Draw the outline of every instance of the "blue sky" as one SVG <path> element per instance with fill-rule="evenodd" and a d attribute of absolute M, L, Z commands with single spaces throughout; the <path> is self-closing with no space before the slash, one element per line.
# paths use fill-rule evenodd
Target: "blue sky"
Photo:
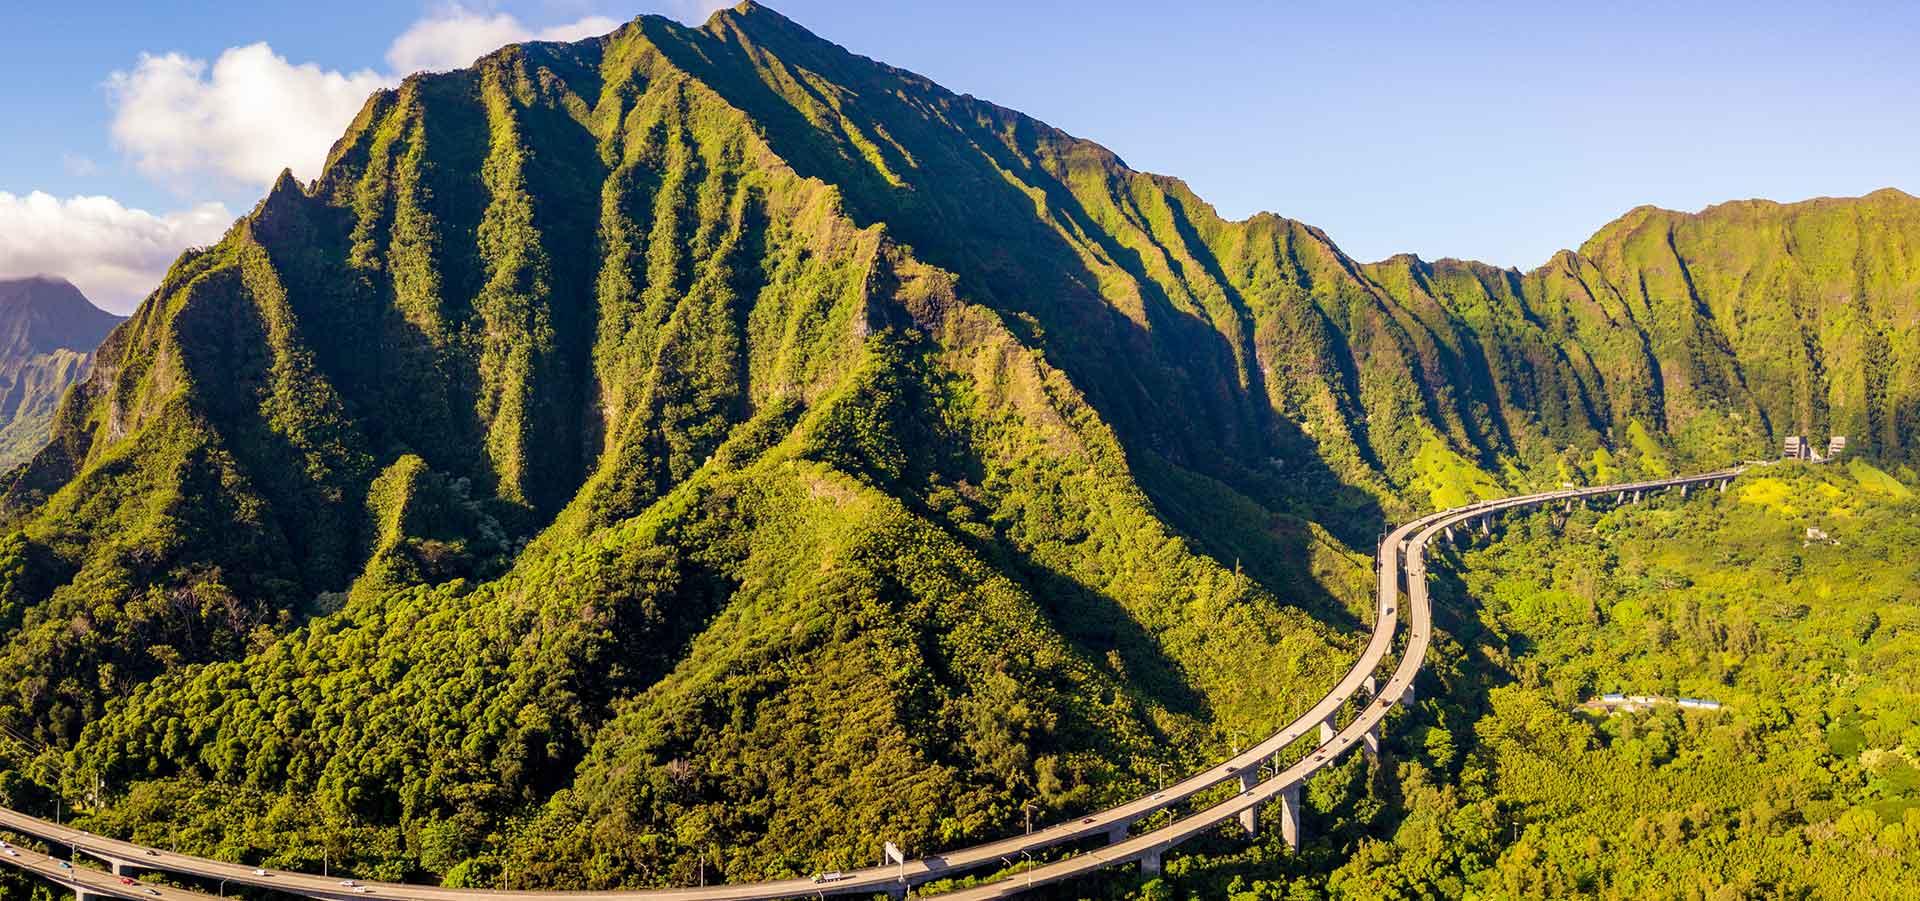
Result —
<path fill-rule="evenodd" d="M 849 49 L 924 73 L 951 88 L 1009 105 L 1112 148 L 1136 168 L 1180 176 L 1233 218 L 1267 209 L 1323 227 L 1349 254 L 1369 260 L 1404 251 L 1531 268 L 1641 202 L 1689 210 L 1732 198 L 1851 195 L 1889 186 L 1920 194 L 1920 10 L 1900 4 L 1705 4 L 1281 3 L 1119 0 L 1103 3 L 774 0 L 774 8 Z M 454 66 L 516 36 L 589 34 L 644 12 L 697 21 L 716 4 L 702 0 L 334 3 L 105 2 L 0 4 L 0 276 L 56 270 L 111 308 L 129 309 L 182 247 L 211 240 L 255 199 L 279 165 L 311 166 L 366 92 L 417 66 Z"/>

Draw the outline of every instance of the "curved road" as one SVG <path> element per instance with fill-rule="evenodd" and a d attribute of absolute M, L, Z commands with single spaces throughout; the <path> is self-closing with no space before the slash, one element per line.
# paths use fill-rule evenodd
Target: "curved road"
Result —
<path fill-rule="evenodd" d="M 85 867 L 73 867 L 67 861 L 26 848 L 10 846 L 0 852 L 0 861 L 41 877 L 57 885 L 89 895 L 131 899 L 146 899 L 159 898 L 165 901 L 213 901 L 216 897 L 184 889 L 140 883 L 127 885 L 114 875 Z"/>
<path fill-rule="evenodd" d="M 346 887 L 340 878 L 274 870 L 258 876 L 252 867 L 171 853 L 97 836 L 0 807 L 0 829 L 30 835 L 130 866 L 271 889 L 321 899 L 386 899 L 416 901 L 489 898 L 518 901 L 745 901 L 855 893 L 902 892 L 906 886 L 1012 861 L 1029 852 L 1096 835 L 1110 838 L 1106 846 L 941 896 L 959 901 L 1010 896 L 1036 885 L 1065 880 L 1136 860 L 1156 865 L 1164 851 L 1299 789 L 1308 778 L 1373 733 L 1395 702 L 1409 695 L 1430 641 L 1431 610 L 1427 595 L 1425 546 L 1438 534 L 1505 511 L 1609 495 L 1623 500 L 1649 491 L 1729 481 L 1748 467 L 1744 465 L 1701 475 L 1539 493 L 1476 503 L 1433 513 L 1397 527 L 1383 540 L 1379 554 L 1375 625 L 1365 649 L 1344 677 L 1310 709 L 1248 750 L 1151 795 L 1028 834 L 890 865 L 851 871 L 828 883 L 805 878 L 693 888 L 611 891 L 496 891 L 379 883 Z M 1349 702 L 1361 694 L 1392 649 L 1399 621 L 1402 576 L 1406 582 L 1409 631 L 1398 664 L 1357 716 L 1304 758 L 1261 782 L 1243 778 L 1300 738 L 1333 721 Z M 1128 836 L 1129 825 L 1220 784 L 1240 778 L 1243 791 L 1164 827 Z M 120 897 L 148 897 L 101 873 L 111 885 L 88 884 L 88 892 Z M 204 897 L 177 890 L 170 890 L 170 898 Z M 19 858 L 0 857 L 0 862 L 24 866 Z"/>

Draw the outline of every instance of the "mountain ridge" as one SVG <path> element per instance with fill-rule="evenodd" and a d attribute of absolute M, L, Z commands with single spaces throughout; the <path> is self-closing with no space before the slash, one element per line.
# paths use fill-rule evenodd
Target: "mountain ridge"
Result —
<path fill-rule="evenodd" d="M 104 827 L 184 834 L 227 853 L 318 856 L 316 836 L 353 834 L 358 872 L 489 885 L 650 885 L 809 872 L 864 860 L 883 838 L 926 848 L 1007 832 L 1027 805 L 1063 816 L 1124 794 L 1294 713 L 1339 673 L 1368 602 L 1367 549 L 1382 519 L 1531 485 L 1592 481 L 1767 453 L 1784 426 L 1854 428 L 1860 449 L 1898 462 L 1911 453 L 1920 393 L 1910 374 L 1919 201 L 1877 198 L 1872 222 L 1820 208 L 1793 224 L 1652 216 L 1528 273 L 1459 261 L 1352 261 L 1318 228 L 1269 213 L 1230 223 L 1177 179 L 1132 171 L 1105 147 L 840 48 L 754 3 L 693 27 L 645 16 L 600 39 L 507 46 L 455 72 L 416 75 L 371 97 L 306 186 L 285 174 L 219 244 L 182 255 L 55 414 L 50 444 L 7 480 L 0 560 L 0 665 L 22 676 L 0 692 L 0 719 L 116 787 Z"/>
<path fill-rule="evenodd" d="M 69 282 L 57 276 L 40 276 L 0 280 L 0 470 L 10 469 L 23 462 L 46 443 L 55 407 L 68 388 L 85 377 L 98 344 L 123 318 L 95 307 Z"/>

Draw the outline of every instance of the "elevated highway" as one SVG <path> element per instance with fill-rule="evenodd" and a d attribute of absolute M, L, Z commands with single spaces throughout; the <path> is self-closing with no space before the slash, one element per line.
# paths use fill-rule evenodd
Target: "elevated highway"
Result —
<path fill-rule="evenodd" d="M 394 901 L 451 901 L 455 899 L 514 899 L 518 901 L 740 901 L 849 894 L 904 894 L 910 886 L 995 866 L 1006 867 L 1026 855 L 1061 844 L 1098 837 L 1108 844 L 978 885 L 938 895 L 954 901 L 1006 897 L 1034 887 L 1137 861 L 1146 872 L 1157 872 L 1163 855 L 1183 842 L 1234 821 L 1251 833 L 1277 805 L 1279 828 L 1290 845 L 1299 845 L 1301 789 L 1311 776 L 1357 746 L 1377 752 L 1379 728 L 1395 703 L 1412 704 L 1415 682 L 1431 640 L 1432 616 L 1426 579 L 1425 549 L 1435 538 L 1488 527 L 1491 520 L 1508 511 L 1601 499 L 1621 503 L 1637 501 L 1650 492 L 1729 484 L 1747 465 L 1710 473 L 1630 483 L 1558 490 L 1475 503 L 1430 514 L 1391 530 L 1379 547 L 1374 625 L 1364 650 L 1342 679 L 1306 711 L 1252 747 L 1160 791 L 1027 834 L 889 865 L 845 872 L 828 881 L 806 878 L 656 890 L 584 891 L 500 891 L 383 883 L 345 885 L 340 878 L 285 871 L 256 872 L 253 867 L 172 853 L 94 835 L 0 807 L 0 829 L 70 847 L 113 866 L 171 873 L 332 901 L 387 899 Z M 1133 825 L 1229 781 L 1237 784 L 1238 792 L 1158 828 L 1132 834 Z M 1301 759 L 1263 779 L 1260 769 L 1301 738 L 1317 731 L 1318 743 Z M 152 897 L 126 892 L 114 877 L 101 875 L 113 885 L 96 887 L 90 876 L 85 893 L 116 897 Z M 1393 653 L 1403 614 L 1408 628 L 1396 662 L 1382 684 L 1378 672 Z M 1343 727 L 1339 717 L 1356 705 L 1358 710 Z M 0 862 L 23 867 L 22 859 L 0 857 Z"/>

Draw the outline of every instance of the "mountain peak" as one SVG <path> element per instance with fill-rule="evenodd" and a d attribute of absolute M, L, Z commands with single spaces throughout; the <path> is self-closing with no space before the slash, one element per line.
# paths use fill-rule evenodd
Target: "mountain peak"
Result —
<path fill-rule="evenodd" d="M 90 353 L 113 327 L 124 318 L 97 308 L 67 279 L 51 275 L 36 275 L 22 278 L 0 279 L 0 346 L 30 354 L 44 353 L 61 349 Z"/>

